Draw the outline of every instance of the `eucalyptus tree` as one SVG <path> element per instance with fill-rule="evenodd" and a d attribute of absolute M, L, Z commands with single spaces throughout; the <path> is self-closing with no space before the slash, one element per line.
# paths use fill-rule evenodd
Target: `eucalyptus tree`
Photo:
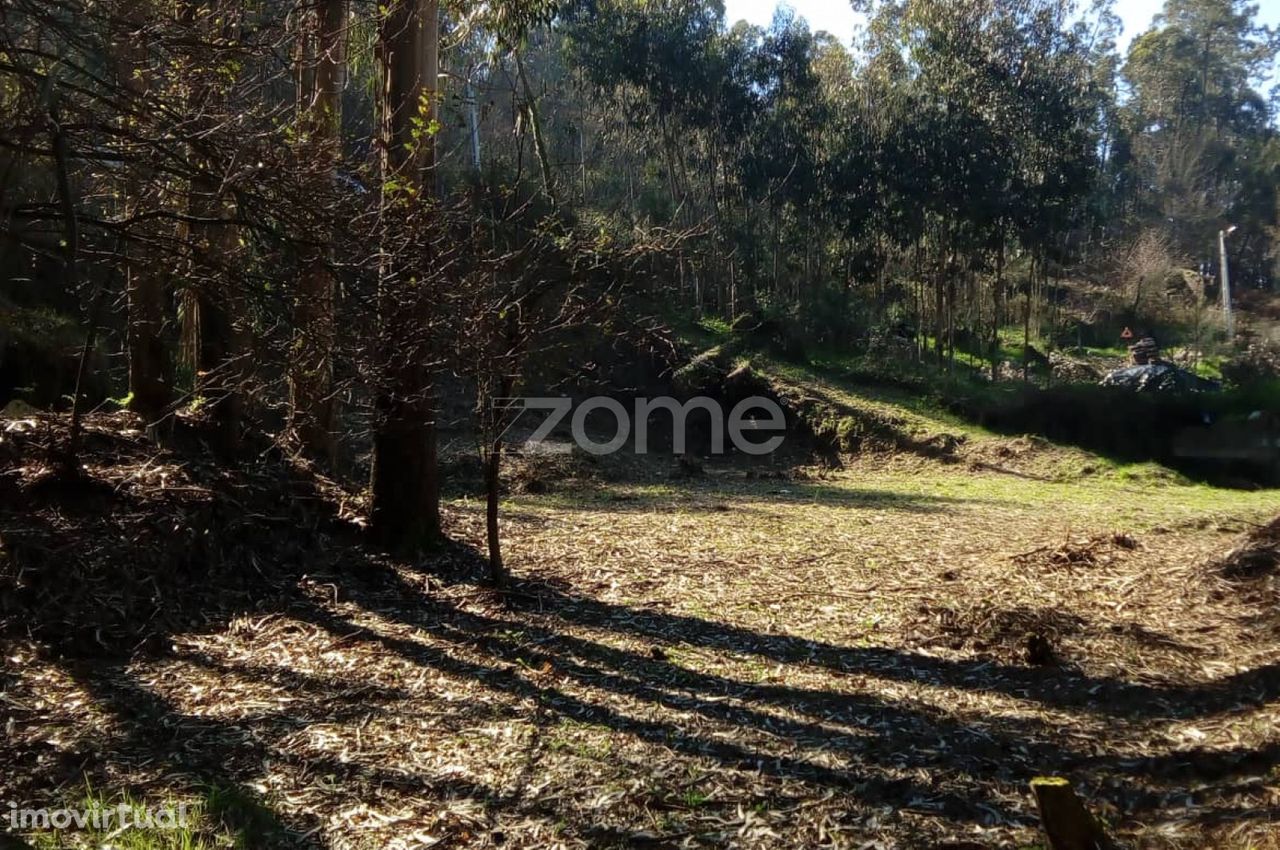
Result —
<path fill-rule="evenodd" d="M 295 339 L 290 359 L 290 419 L 295 438 L 313 455 L 332 462 L 336 455 L 336 409 L 333 361 L 337 318 L 335 314 L 335 279 L 331 266 L 332 223 L 328 208 L 317 210 L 320 226 L 303 247 L 294 306 Z M 297 11 L 296 77 L 298 106 L 297 156 L 318 185 L 311 195 L 319 201 L 330 196 L 342 155 L 342 100 L 347 77 L 347 45 L 351 27 L 349 0 L 324 0 L 318 3 L 299 4 Z"/>
<path fill-rule="evenodd" d="M 700 0 L 664 0 L 655 4 L 624 0 L 608 0 L 569 8 L 565 18 L 572 60 L 597 91 L 609 97 L 623 97 L 621 90 L 628 88 L 643 93 L 643 101 L 632 101 L 632 120 L 655 139 L 669 194 L 669 215 L 673 221 L 684 213 L 688 198 L 687 174 L 680 161 L 680 143 L 685 120 L 696 126 L 711 113 L 707 106 L 718 83 L 708 61 L 712 46 L 720 36 L 723 12 Z"/>
<path fill-rule="evenodd" d="M 903 233 L 923 252 L 923 271 L 933 281 L 930 313 L 937 356 L 953 350 L 957 318 L 962 318 L 972 335 L 985 323 L 992 341 L 1004 317 L 1004 254 L 1011 241 L 1043 257 L 1050 240 L 1061 238 L 1089 191 L 1097 161 L 1098 108 L 1089 74 L 1091 52 L 1071 23 L 1072 6 L 1064 0 L 906 0 L 871 5 L 872 20 L 863 50 L 867 57 L 864 73 L 874 97 L 887 105 L 878 144 L 886 153 L 880 180 L 886 205 L 881 220 Z M 978 273 L 995 272 L 987 297 L 975 285 Z"/>
<path fill-rule="evenodd" d="M 1239 0 L 1169 0 L 1154 26 L 1134 40 L 1122 72 L 1132 94 L 1124 109 L 1132 139 L 1135 205 L 1140 218 L 1170 224 L 1178 248 L 1190 259 L 1211 251 L 1217 231 L 1229 222 L 1241 229 L 1237 243 L 1246 259 L 1247 278 L 1266 275 L 1266 255 L 1272 243 L 1274 172 L 1268 172 L 1266 151 L 1275 137 L 1274 114 L 1259 88 L 1280 54 L 1280 35 L 1257 22 L 1258 7 Z"/>
<path fill-rule="evenodd" d="M 752 82 L 759 99 L 757 115 L 750 125 L 749 141 L 738 164 L 746 196 L 768 216 L 770 254 L 769 289 L 772 296 L 800 301 L 803 268 L 786 275 L 793 285 L 784 287 L 784 224 L 789 217 L 806 250 L 812 241 L 803 236 L 817 216 L 823 153 L 820 133 L 830 119 L 820 79 L 814 69 L 816 44 L 808 27 L 793 17 L 778 16 L 754 54 L 755 76 Z"/>
<path fill-rule="evenodd" d="M 381 80 L 379 146 L 384 240 L 380 267 L 378 344 L 381 373 L 378 379 L 370 488 L 371 494 L 370 526 L 375 536 L 390 546 L 409 548 L 432 544 L 440 535 L 439 476 L 430 337 L 432 293 L 425 291 L 431 247 L 429 238 L 419 239 L 428 224 L 435 179 L 439 62 L 439 8 L 436 0 L 396 0 L 378 10 L 378 51 Z"/>

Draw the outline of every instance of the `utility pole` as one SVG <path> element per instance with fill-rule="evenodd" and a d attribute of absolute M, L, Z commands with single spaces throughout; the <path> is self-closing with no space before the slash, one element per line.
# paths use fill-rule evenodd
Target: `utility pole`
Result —
<path fill-rule="evenodd" d="M 1233 233 L 1238 227 L 1232 226 L 1219 232 L 1219 246 L 1221 269 L 1221 280 L 1222 300 L 1227 338 L 1229 342 L 1233 342 L 1235 338 L 1234 318 L 1232 308 L 1228 258 L 1226 251 L 1226 237 Z"/>

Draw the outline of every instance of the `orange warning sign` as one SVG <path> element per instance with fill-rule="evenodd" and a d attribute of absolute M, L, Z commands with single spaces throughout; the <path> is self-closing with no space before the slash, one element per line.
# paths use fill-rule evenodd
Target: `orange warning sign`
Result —
<path fill-rule="evenodd" d="M 1130 328 L 1126 327 L 1120 337 L 1125 340 L 1130 340 L 1134 338 L 1134 333 Z"/>

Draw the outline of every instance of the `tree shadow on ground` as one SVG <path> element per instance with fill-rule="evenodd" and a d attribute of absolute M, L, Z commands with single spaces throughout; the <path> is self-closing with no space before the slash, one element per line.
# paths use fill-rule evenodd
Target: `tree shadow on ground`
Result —
<path fill-rule="evenodd" d="M 978 691 L 992 691 L 1117 718 L 1151 722 L 1232 709 L 1240 703 L 1269 697 L 1240 691 L 1253 680 L 1239 677 L 1209 686 L 1164 689 L 1073 674 L 1065 683 L 1021 668 L 981 663 L 949 662 L 891 650 L 847 649 L 753 632 L 718 623 L 612 606 L 533 582 L 520 583 L 511 597 L 538 611 L 543 628 L 524 620 L 479 615 L 432 603 L 409 588 L 391 578 L 373 598 L 352 597 L 352 603 L 430 637 L 366 633 L 360 637 L 407 660 L 459 676 L 482 678 L 488 686 L 533 702 L 550 712 L 610 728 L 690 756 L 715 758 L 722 766 L 854 793 L 862 800 L 925 812 L 953 822 L 1018 822 L 1026 816 L 1008 809 L 1000 796 L 1044 771 L 1076 773 L 1097 779 L 1124 777 L 1127 785 L 1113 789 L 1117 808 L 1134 815 L 1157 808 L 1174 790 L 1170 785 L 1201 759 L 1213 762 L 1218 780 L 1262 772 L 1279 763 L 1276 747 L 1230 753 L 1183 749 L 1143 760 L 1105 754 L 1059 742 L 1052 721 L 1014 716 L 967 718 L 930 707 L 864 693 L 754 684 L 691 670 L 667 660 L 664 653 L 636 651 L 571 634 L 555 622 L 622 634 L 661 646 L 686 643 L 724 652 L 756 654 L 780 663 L 821 666 L 845 676 L 857 674 Z M 738 730 L 743 742 L 694 735 L 677 724 L 646 719 L 572 692 L 581 688 L 702 718 Z M 315 623 L 333 634 L 348 632 L 356 623 L 318 610 Z M 757 749 L 750 741 L 760 735 L 786 739 L 785 754 Z M 538 669 L 572 687 L 544 686 L 519 671 L 525 667 Z M 441 648 L 439 643 L 481 653 L 493 663 L 464 661 Z M 839 754 L 843 768 L 794 754 L 799 749 Z M 1273 687 L 1270 668 L 1256 674 Z M 904 778 L 904 774 L 929 777 L 928 783 Z M 1129 701 L 1121 708 L 1109 703 L 1118 697 Z"/>
<path fill-rule="evenodd" d="M 239 846 L 283 846 L 296 844 L 301 836 L 318 834 L 320 822 L 315 815 L 295 812 L 284 818 L 251 785 L 262 778 L 269 749 L 254 727 L 264 719 L 235 724 L 183 711 L 154 689 L 136 680 L 128 666 L 68 660 L 60 666 L 88 697 L 94 714 L 119 734 L 103 731 L 63 743 L 58 766 L 47 764 L 48 754 L 28 753 L 37 763 L 23 766 L 32 773 L 19 788 L 33 806 L 74 807 L 87 785 L 110 797 L 123 790 L 140 799 L 193 799 L 203 806 L 211 827 L 223 836 L 240 842 Z"/>
<path fill-rule="evenodd" d="M 1171 798 L 1197 784 L 1243 780 L 1280 764 L 1280 745 L 1229 752 L 1178 750 L 1141 758 L 1104 754 L 1059 735 L 1052 719 L 1023 714 L 983 715 L 946 709 L 904 697 L 888 698 L 866 686 L 865 677 L 1007 695 L 1123 721 L 1159 721 L 1229 710 L 1244 700 L 1273 698 L 1270 689 L 1249 694 L 1241 677 L 1211 686 L 1173 689 L 988 663 L 947 661 L 884 648 L 850 648 L 758 632 L 723 623 L 605 603 L 541 581 L 521 581 L 500 597 L 496 612 L 476 613 L 421 590 L 407 574 L 353 547 L 342 575 L 319 573 L 308 578 L 335 589 L 333 605 L 301 591 L 263 610 L 314 627 L 335 641 L 468 682 L 506 698 L 507 719 L 522 715 L 539 724 L 569 720 L 597 725 L 685 759 L 711 760 L 719 769 L 809 788 L 815 797 L 833 789 L 864 805 L 887 806 L 952 825 L 1033 826 L 1026 807 L 1008 805 L 1033 775 L 1055 771 L 1084 779 L 1093 794 L 1134 819 L 1162 810 Z M 125 725 L 128 735 L 86 763 L 88 771 L 126 776 L 137 765 L 157 763 L 190 786 L 233 788 L 270 810 L 252 789 L 273 761 L 303 776 L 326 776 L 333 807 L 388 789 L 414 799 L 470 799 L 484 806 L 494 830 L 507 818 L 539 819 L 587 840 L 627 847 L 650 833 L 595 821 L 570 805 L 451 777 L 401 773 L 362 759 L 297 753 L 270 743 L 283 730 L 359 721 L 359 715 L 395 707 L 412 694 L 405 688 L 389 688 L 365 701 L 351 695 L 351 681 L 250 661 L 230 662 L 182 649 L 174 657 L 226 680 L 255 680 L 295 695 L 288 710 L 254 711 L 229 720 L 191 714 L 133 675 L 130 666 L 66 665 L 99 706 Z M 715 672 L 697 671 L 670 660 L 668 651 L 685 645 L 836 674 L 833 689 L 743 681 Z M 260 821 L 258 846 L 324 845 L 323 825 L 314 815 L 292 812 Z M 446 555 L 457 589 L 482 569 L 478 555 L 460 545 Z M 1211 805 L 1201 815 L 1219 821 L 1261 820 L 1264 812 Z M 466 704 L 453 706 L 461 722 L 490 722 L 493 716 Z M 1255 672 L 1270 688 L 1275 670 Z"/>
<path fill-rule="evenodd" d="M 526 580 L 510 587 L 510 602 L 517 607 L 533 604 L 567 622 L 621 632 L 639 638 L 660 642 L 677 641 L 715 650 L 750 653 L 778 663 L 816 665 L 841 674 L 865 674 L 895 680 L 1001 694 L 1057 708 L 1080 709 L 1093 713 L 1132 719 L 1168 720 L 1206 716 L 1247 706 L 1261 706 L 1280 697 L 1280 662 L 1237 673 L 1204 685 L 1159 685 L 1086 675 L 1059 668 L 1045 669 L 993 663 L 987 660 L 948 660 L 903 650 L 872 647 L 849 648 L 803 638 L 769 634 L 701 618 L 618 605 L 575 593 L 556 582 Z"/>
<path fill-rule="evenodd" d="M 997 501 L 877 489 L 860 489 L 803 482 L 731 483 L 673 480 L 657 490 L 603 487 L 569 496 L 539 496 L 537 505 L 564 511 L 616 513 L 646 513 L 675 510 L 681 513 L 770 513 L 768 505 L 810 504 L 821 507 L 854 510 L 890 510 L 898 512 L 925 514 L 945 513 L 969 505 L 994 505 Z M 517 508 L 513 514 L 520 518 L 528 513 Z"/>
<path fill-rule="evenodd" d="M 278 742 L 287 733 L 417 710 L 408 681 L 362 689 L 345 676 L 311 673 L 258 660 L 232 660 L 173 645 L 173 637 L 197 632 L 219 637 L 245 618 L 304 624 L 332 645 L 369 654 L 364 675 L 388 658 L 425 682 L 432 673 L 470 684 L 481 699 L 448 704 L 458 724 L 522 720 L 537 729 L 565 721 L 587 722 L 644 744 L 653 759 L 703 760 L 743 780 L 763 776 L 770 793 L 816 799 L 831 791 L 846 795 L 850 807 L 879 805 L 933 819 L 941 829 L 984 824 L 1031 826 L 1024 781 L 1041 772 L 1062 772 L 1083 780 L 1091 794 L 1137 820 L 1171 808 L 1172 801 L 1214 782 L 1227 795 L 1280 764 L 1280 744 L 1218 752 L 1195 748 L 1132 753 L 1119 739 L 1125 734 L 1265 704 L 1280 697 L 1280 663 L 1199 685 L 1161 685 L 973 660 L 948 660 L 888 647 L 852 647 L 760 632 L 737 624 L 611 603 L 538 578 L 517 582 L 501 594 L 470 585 L 485 572 L 479 554 L 464 544 L 449 545 L 415 573 L 363 545 L 355 530 L 314 509 L 326 496 L 278 472 L 270 487 L 211 469 L 191 481 L 201 498 L 160 518 L 196 524 L 197 531 L 160 556 L 148 549 L 165 530 L 145 534 L 127 518 L 155 514 L 155 501 L 138 502 L 124 487 L 92 495 L 91 510 L 40 511 L 21 504 L 0 504 L 0 520 L 21 523 L 19 564 L 55 577 L 66 564 L 59 535 L 86 541 L 96 534 L 129 532 L 86 575 L 91 587 L 104 574 L 156 582 L 156 599 L 116 595 L 131 616 L 160 611 L 146 623 L 150 636 L 111 631 L 112 647 L 72 642 L 40 659 L 65 671 L 121 733 L 45 765 L 31 780 L 48 788 L 145 776 L 186 789 L 229 788 L 225 798 L 247 800 L 239 828 L 256 833 L 251 846 L 323 845 L 327 838 L 320 812 L 395 794 L 406 800 L 472 800 L 482 807 L 491 826 L 516 817 L 563 827 L 583 841 L 628 846 L 641 841 L 642 824 L 609 825 L 563 796 L 547 800 L 521 786 L 537 768 L 533 753 L 509 789 L 450 775 L 391 769 L 357 752 L 336 754 L 291 748 Z M 285 705 L 216 705 L 197 710 L 150 676 L 156 665 L 196 667 L 231 695 L 242 681 L 292 696 Z M 683 647 L 792 667 L 805 685 L 739 679 L 724 670 L 693 669 L 673 659 Z M 257 789 L 280 769 L 315 798 L 306 806 L 287 807 Z M 945 693 L 1002 697 L 1050 712 L 946 707 Z M 1212 798 L 1202 815 L 1242 822 L 1253 817 L 1244 807 Z M 68 609 L 26 608 L 31 634 L 41 636 L 41 618 L 61 628 Z M 1059 712 L 1074 713 L 1102 740 L 1081 740 L 1059 730 Z M 190 541 L 204 538 L 176 577 L 160 573 Z M 932 701 L 907 695 L 906 686 L 935 689 Z M 46 745 L 14 754 L 39 760 L 51 752 Z M 457 601 L 465 590 L 480 606 Z"/>

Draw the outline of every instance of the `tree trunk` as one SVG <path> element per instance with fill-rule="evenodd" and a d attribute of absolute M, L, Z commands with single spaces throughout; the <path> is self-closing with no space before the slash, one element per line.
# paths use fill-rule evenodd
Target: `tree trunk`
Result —
<path fill-rule="evenodd" d="M 944 253 L 939 259 L 935 281 L 934 330 L 935 336 L 934 345 L 936 362 L 941 366 L 945 361 L 945 286 L 944 281 L 946 274 L 946 257 Z"/>
<path fill-rule="evenodd" d="M 775 204 L 772 209 L 773 219 L 773 235 L 772 239 L 773 245 L 772 268 L 772 294 L 777 295 L 780 288 L 780 265 L 781 243 L 781 211 Z"/>
<path fill-rule="evenodd" d="M 483 463 L 486 499 L 486 533 L 491 582 L 496 586 L 503 586 L 509 578 L 502 555 L 499 520 L 500 508 L 500 481 L 504 431 L 504 413 L 496 403 L 498 399 L 509 399 L 514 389 L 513 369 L 499 359 L 489 367 L 506 374 L 489 381 L 480 381 L 478 392 L 482 430 L 481 458 Z M 508 331 L 502 349 L 510 354 L 523 348 L 519 339 L 518 322 L 513 312 L 507 319 Z"/>
<path fill-rule="evenodd" d="M 322 461 L 334 462 L 336 454 L 335 422 L 337 406 L 334 397 L 332 356 L 335 340 L 335 281 L 329 265 L 330 250 L 325 246 L 305 248 L 294 310 L 296 334 L 290 363 L 290 426 L 294 437 L 307 452 Z M 325 199 L 330 193 L 341 153 L 341 95 L 345 84 L 347 0 L 326 0 L 311 13 L 312 21 L 299 35 L 304 39 L 314 38 L 315 51 L 299 50 L 303 65 L 299 70 L 299 103 L 305 140 L 299 152 L 316 165 L 317 196 Z M 317 241 L 330 238 L 331 232 L 317 234 Z M 309 63 L 306 57 L 313 52 L 314 60 Z"/>
<path fill-rule="evenodd" d="M 1002 234 L 997 257 L 997 265 L 993 303 L 991 373 L 993 383 L 999 379 L 1001 357 L 1001 346 L 1000 333 L 1004 312 L 1004 279 L 1005 247 Z"/>
<path fill-rule="evenodd" d="M 168 348 L 163 337 L 163 329 L 166 306 L 166 286 L 151 264 L 143 246 L 132 244 L 125 247 L 126 298 L 128 311 L 127 342 L 129 385 L 129 408 L 152 425 L 165 415 L 172 401 L 172 365 Z"/>
<path fill-rule="evenodd" d="M 47 115 L 55 164 L 55 180 L 64 229 L 64 287 L 66 292 L 73 295 L 79 293 L 79 226 L 75 200 L 72 193 L 70 171 L 71 155 L 66 130 L 59 116 L 57 88 L 51 81 L 48 96 Z M 77 369 L 72 402 L 70 429 L 64 452 L 65 473 L 77 473 L 79 469 L 78 457 L 82 415 L 82 386 L 88 360 L 96 341 L 99 300 L 95 293 L 94 303 L 90 310 L 89 325 Z"/>
<path fill-rule="evenodd" d="M 162 335 L 166 309 L 166 287 L 146 251 L 146 240 L 125 245 L 124 271 L 126 276 L 127 329 L 126 340 L 129 382 L 129 408 L 149 423 L 154 423 L 166 413 L 172 400 L 173 374 L 169 352 Z M 151 82 L 145 71 L 147 64 L 143 30 L 145 17 L 138 6 L 125 5 L 124 21 L 126 30 L 119 38 L 120 47 L 116 65 L 119 84 L 130 96 L 132 109 L 142 111 Z M 143 180 L 139 172 L 145 165 L 139 163 L 128 166 L 122 191 L 125 218 L 130 218 L 142 209 Z"/>
<path fill-rule="evenodd" d="M 392 548 L 409 549 L 433 545 L 440 536 L 439 492 L 435 414 L 428 342 L 421 338 L 429 324 L 426 297 L 409 283 L 401 261 L 389 251 L 384 255 L 380 286 L 380 334 L 385 372 L 377 392 L 373 461 L 371 473 L 371 531 L 380 542 Z M 415 118 L 431 125 L 438 105 L 438 0 L 396 0 L 381 18 L 379 33 L 382 79 L 381 128 L 384 218 L 399 201 L 389 189 L 395 179 L 416 187 L 420 196 L 431 195 L 434 189 L 435 141 L 431 133 L 415 137 Z"/>
<path fill-rule="evenodd" d="M 530 124 L 531 132 L 545 192 L 548 198 L 555 207 L 559 205 L 553 170 L 551 164 L 536 99 L 522 61 L 519 51 L 513 51 L 516 68 L 524 99 L 526 112 Z"/>
<path fill-rule="evenodd" d="M 486 502 L 486 525 L 491 581 L 498 586 L 506 583 L 508 576 L 502 556 L 499 522 L 500 494 L 500 479 L 502 444 L 498 437 L 490 444 L 485 462 Z"/>
<path fill-rule="evenodd" d="M 1036 255 L 1032 255 L 1023 320 L 1024 328 L 1023 377 L 1024 382 L 1029 381 L 1029 376 L 1031 356 L 1031 326 L 1032 304 L 1034 296 Z"/>
<path fill-rule="evenodd" d="M 233 228 L 226 220 L 230 208 L 216 176 L 217 162 L 206 147 L 208 140 L 203 140 L 192 150 L 192 162 L 196 175 L 192 178 L 187 201 L 190 223 L 186 232 L 191 253 L 191 278 L 197 283 L 187 316 L 196 377 L 194 389 L 211 424 L 213 449 L 226 457 L 238 453 L 243 406 L 242 386 L 247 366 L 247 341 L 240 324 L 244 312 L 243 301 L 229 281 L 229 259 L 236 251 L 236 236 Z M 216 117 L 223 100 L 216 78 L 215 62 L 208 47 L 213 38 L 229 39 L 235 22 L 229 10 L 223 15 L 220 0 L 183 0 L 182 21 L 189 27 L 196 46 L 190 58 L 192 81 L 188 101 L 191 113 L 203 115 L 196 123 L 206 130 Z"/>
<path fill-rule="evenodd" d="M 684 206 L 684 200 L 679 193 L 677 171 L 675 161 L 673 141 L 665 116 L 661 114 L 659 124 L 662 138 L 663 152 L 666 163 L 668 189 L 672 206 L 672 225 L 678 227 L 683 220 Z"/>

